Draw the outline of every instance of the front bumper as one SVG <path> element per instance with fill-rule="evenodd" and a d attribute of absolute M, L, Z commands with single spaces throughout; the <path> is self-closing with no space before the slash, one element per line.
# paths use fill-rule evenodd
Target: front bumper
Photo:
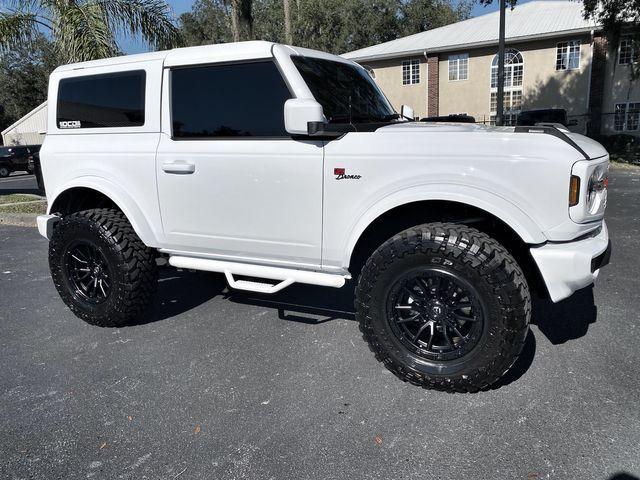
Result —
<path fill-rule="evenodd" d="M 531 248 L 531 254 L 538 267 L 547 287 L 552 301 L 557 302 L 568 297 L 576 291 L 593 283 L 597 277 L 600 268 L 606 265 L 609 261 L 611 250 L 611 245 L 606 224 L 603 220 L 601 231 L 595 235 L 585 239 L 563 243 L 550 243 L 537 247 Z"/>
<path fill-rule="evenodd" d="M 53 215 L 39 215 L 36 220 L 39 233 L 48 240 L 52 240 L 51 239 L 53 232 L 53 228 L 56 222 L 60 220 L 60 217 Z"/>

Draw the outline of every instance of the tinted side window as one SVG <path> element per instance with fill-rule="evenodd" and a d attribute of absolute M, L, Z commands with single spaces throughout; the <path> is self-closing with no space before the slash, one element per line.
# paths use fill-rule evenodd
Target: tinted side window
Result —
<path fill-rule="evenodd" d="M 74 128 L 131 127 L 144 125 L 145 79 L 145 72 L 140 70 L 110 74 L 96 75 L 62 79 L 59 85 L 57 107 L 57 127 L 66 129 Z"/>
<path fill-rule="evenodd" d="M 182 68 L 173 70 L 171 76 L 171 94 L 173 133 L 173 138 L 240 137 L 279 137 L 287 135 L 284 125 L 284 102 L 291 97 L 286 85 L 275 64 L 271 61 Z"/>

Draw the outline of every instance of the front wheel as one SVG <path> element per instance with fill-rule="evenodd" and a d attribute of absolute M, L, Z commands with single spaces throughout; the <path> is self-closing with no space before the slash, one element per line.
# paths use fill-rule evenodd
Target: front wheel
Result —
<path fill-rule="evenodd" d="M 3 178 L 8 177 L 11 172 L 10 171 L 7 167 L 1 166 L 0 167 L 0 178 Z"/>
<path fill-rule="evenodd" d="M 157 285 L 157 270 L 154 251 L 143 244 L 122 212 L 112 209 L 92 209 L 71 214 L 65 217 L 56 225 L 49 247 L 49 264 L 54 283 L 62 299 L 77 316 L 91 324 L 106 327 L 122 326 L 134 321 L 145 312 L 153 298 Z"/>
<path fill-rule="evenodd" d="M 451 391 L 478 391 L 494 383 L 508 371 L 522 350 L 527 332 L 531 309 L 530 293 L 522 271 L 514 259 L 500 243 L 475 229 L 458 224 L 434 223 L 411 228 L 393 237 L 378 248 L 367 262 L 360 276 L 356 292 L 356 312 L 364 336 L 377 359 L 401 379 L 423 387 Z"/>

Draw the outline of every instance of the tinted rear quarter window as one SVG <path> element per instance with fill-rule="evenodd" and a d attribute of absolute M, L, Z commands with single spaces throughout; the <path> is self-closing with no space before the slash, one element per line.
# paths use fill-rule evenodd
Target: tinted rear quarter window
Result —
<path fill-rule="evenodd" d="M 284 126 L 284 102 L 292 96 L 273 61 L 261 61 L 249 63 L 201 66 L 174 69 L 171 74 L 171 107 L 174 138 L 257 137 L 282 137 L 288 135 Z"/>
<path fill-rule="evenodd" d="M 57 126 L 64 129 L 76 128 L 132 127 L 144 125 L 145 117 L 144 113 L 145 93 L 145 70 L 137 70 L 110 74 L 94 75 L 62 79 L 59 84 L 57 106 Z"/>

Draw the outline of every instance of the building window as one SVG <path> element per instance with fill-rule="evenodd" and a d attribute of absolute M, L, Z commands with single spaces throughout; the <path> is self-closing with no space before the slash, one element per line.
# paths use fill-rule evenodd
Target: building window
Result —
<path fill-rule="evenodd" d="M 614 130 L 619 131 L 637 131 L 640 126 L 640 103 L 621 103 L 615 105 L 614 122 Z"/>
<path fill-rule="evenodd" d="M 572 41 L 557 43 L 556 70 L 565 70 L 580 69 L 580 40 Z"/>
<path fill-rule="evenodd" d="M 505 52 L 505 81 L 503 121 L 504 125 L 515 125 L 516 119 L 522 108 L 523 88 L 523 57 L 516 49 L 507 49 Z M 497 111 L 497 90 L 498 68 L 499 60 L 497 55 L 495 55 L 491 67 L 490 122 L 494 125 Z"/>
<path fill-rule="evenodd" d="M 511 49 L 507 49 L 505 52 L 505 61 L 504 65 L 505 71 L 505 87 L 515 87 L 522 86 L 523 80 L 523 59 L 521 54 L 517 50 Z M 498 68 L 498 55 L 496 54 L 492 62 L 491 71 L 491 88 L 497 88 Z"/>
<path fill-rule="evenodd" d="M 504 125 L 515 125 L 517 117 L 522 108 L 522 90 L 514 90 L 512 91 L 505 91 L 504 96 L 504 104 L 503 121 Z M 497 92 L 492 92 L 491 95 L 490 105 L 491 115 L 490 119 L 492 124 L 495 124 L 495 119 L 497 108 Z"/>
<path fill-rule="evenodd" d="M 402 81 L 403 85 L 411 85 L 420 83 L 420 60 L 416 59 L 412 60 L 407 60 L 402 62 Z"/>
<path fill-rule="evenodd" d="M 628 65 L 634 63 L 636 63 L 638 59 L 635 50 L 634 43 L 633 39 L 627 37 L 620 40 L 619 53 L 619 59 L 618 63 L 622 65 Z"/>
<path fill-rule="evenodd" d="M 468 54 L 460 54 L 456 55 L 451 55 L 448 57 L 449 77 L 450 81 L 464 80 L 468 80 L 468 62 L 469 58 Z"/>

